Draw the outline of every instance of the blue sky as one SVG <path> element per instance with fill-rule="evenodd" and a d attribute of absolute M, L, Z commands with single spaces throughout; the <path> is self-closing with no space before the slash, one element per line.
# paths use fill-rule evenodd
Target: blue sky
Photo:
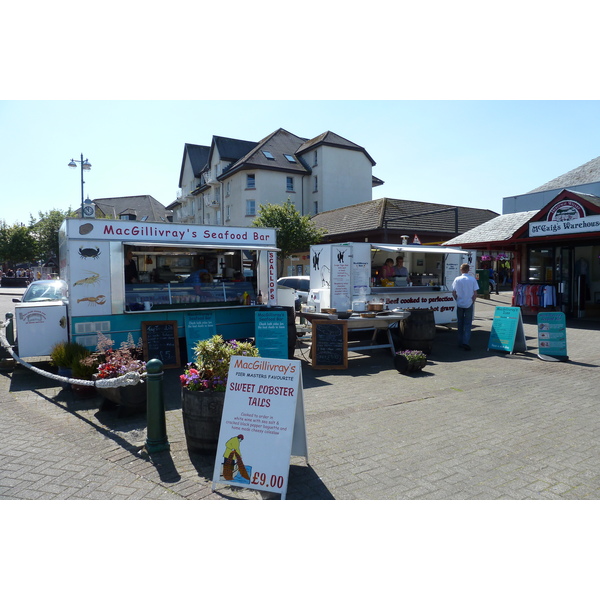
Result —
<path fill-rule="evenodd" d="M 85 174 L 85 195 L 93 198 L 149 194 L 167 206 L 176 196 L 184 143 L 209 145 L 213 134 L 257 141 L 281 127 L 307 139 L 330 130 L 364 147 L 376 162 L 373 174 L 386 182 L 373 190 L 373 198 L 388 197 L 483 208 L 502 213 L 502 197 L 526 192 L 600 155 L 600 103 L 596 101 L 454 101 L 367 100 L 197 101 L 71 101 L 0 101 L 0 197 L 2 201 L 2 217 L 7 223 L 28 222 L 30 213 L 80 206 L 80 171 L 66 167 L 71 158 L 88 158 L 93 168 Z"/>
<path fill-rule="evenodd" d="M 298 7 L 272 0 L 253 4 L 229 0 L 226 20 L 220 8 L 174 0 L 166 7 L 151 6 L 138 0 L 107 1 L 102 5 L 56 5 L 34 0 L 6 5 L 0 25 L 0 51 L 5 58 L 0 87 L 0 218 L 9 223 L 29 221 L 29 215 L 55 208 L 66 209 L 80 206 L 80 173 L 67 167 L 71 158 L 88 157 L 93 169 L 85 175 L 85 194 L 92 198 L 149 194 L 166 206 L 176 198 L 184 143 L 209 145 L 213 134 L 257 141 L 281 127 L 308 139 L 330 130 L 364 147 L 376 162 L 373 174 L 386 182 L 373 190 L 373 198 L 387 197 L 483 208 L 502 213 L 502 197 L 524 193 L 600 155 L 600 96 L 595 76 L 596 40 L 585 20 L 588 2 L 572 0 L 567 11 L 536 0 L 508 0 L 500 6 L 467 0 L 393 4 L 327 0 Z M 577 43 L 564 44 L 563 31 L 578 31 Z"/>

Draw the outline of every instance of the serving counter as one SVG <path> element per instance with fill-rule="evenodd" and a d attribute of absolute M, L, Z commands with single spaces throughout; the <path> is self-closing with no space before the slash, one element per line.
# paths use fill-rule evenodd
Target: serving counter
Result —
<path fill-rule="evenodd" d="M 409 317 L 410 313 L 407 311 L 399 311 L 397 312 L 389 312 L 377 314 L 373 317 L 352 316 L 346 319 L 339 319 L 337 314 L 323 313 L 314 313 L 302 312 L 299 316 L 303 317 L 310 322 L 321 320 L 331 320 L 342 321 L 346 323 L 349 331 L 368 331 L 372 330 L 373 334 L 369 345 L 361 345 L 359 340 L 357 345 L 353 344 L 348 346 L 348 351 L 357 352 L 364 350 L 389 349 L 392 355 L 395 356 L 395 349 L 390 330 L 390 327 Z M 386 344 L 377 344 L 376 339 L 378 331 L 385 331 L 387 340 Z"/>

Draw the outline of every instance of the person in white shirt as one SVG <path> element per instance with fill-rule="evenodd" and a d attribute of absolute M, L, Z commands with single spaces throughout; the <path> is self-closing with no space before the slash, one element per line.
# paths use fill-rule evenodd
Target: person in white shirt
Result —
<path fill-rule="evenodd" d="M 468 273 L 470 268 L 467 263 L 463 263 L 460 268 L 461 274 L 455 278 L 452 284 L 453 296 L 457 303 L 458 344 L 458 345 L 466 350 L 471 350 L 469 343 L 471 335 L 471 330 L 474 312 L 474 306 L 479 287 L 475 278 Z"/>

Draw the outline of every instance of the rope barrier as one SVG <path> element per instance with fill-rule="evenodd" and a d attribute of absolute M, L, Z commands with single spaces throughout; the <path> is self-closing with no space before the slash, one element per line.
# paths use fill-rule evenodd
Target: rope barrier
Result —
<path fill-rule="evenodd" d="M 10 319 L 2 323 L 2 327 L 0 331 L 0 341 L 2 346 L 11 356 L 15 361 L 36 373 L 63 383 L 102 388 L 115 388 L 130 385 L 135 385 L 144 379 L 146 375 L 135 372 L 130 372 L 120 377 L 108 379 L 102 379 L 91 381 L 70 378 L 48 372 L 38 368 L 24 361 L 16 354 L 6 338 L 5 330 L 11 322 Z"/>

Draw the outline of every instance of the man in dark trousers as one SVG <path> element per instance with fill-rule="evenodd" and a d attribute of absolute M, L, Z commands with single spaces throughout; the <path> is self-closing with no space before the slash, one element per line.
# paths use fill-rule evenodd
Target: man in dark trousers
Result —
<path fill-rule="evenodd" d="M 474 305 L 476 300 L 479 287 L 475 278 L 469 274 L 469 264 L 463 263 L 460 268 L 461 274 L 455 278 L 452 284 L 453 296 L 457 303 L 458 343 L 459 346 L 466 350 L 471 350 L 470 344 L 471 330 L 474 312 Z"/>

